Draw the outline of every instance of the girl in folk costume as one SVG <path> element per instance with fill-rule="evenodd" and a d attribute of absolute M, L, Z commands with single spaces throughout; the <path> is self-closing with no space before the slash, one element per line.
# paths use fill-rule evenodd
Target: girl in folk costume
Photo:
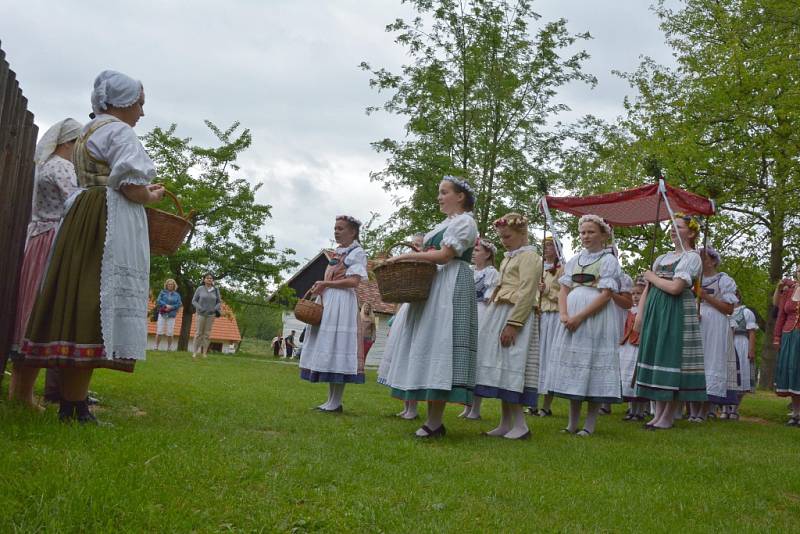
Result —
<path fill-rule="evenodd" d="M 388 377 L 392 363 L 391 353 L 384 351 L 383 357 L 380 364 L 377 375 L 377 380 L 379 384 L 388 385 Z M 389 339 L 392 335 L 399 336 L 399 328 L 395 328 L 395 322 L 402 325 L 404 322 L 403 316 L 408 312 L 409 303 L 403 303 L 393 317 L 389 319 L 388 325 L 390 328 L 388 335 Z M 403 400 L 404 405 L 403 410 L 396 414 L 397 417 L 408 420 L 416 419 L 418 416 L 418 400 Z M 411 248 L 415 251 L 421 251 L 423 248 L 423 242 L 425 234 L 419 233 L 414 235 L 411 241 Z"/>
<path fill-rule="evenodd" d="M 361 281 L 367 279 L 367 256 L 358 241 L 361 222 L 350 216 L 342 215 L 335 218 L 334 237 L 338 245 L 321 281 L 315 282 L 310 292 L 323 298 L 323 314 L 319 326 L 308 326 L 299 364 L 301 378 L 313 382 L 329 382 L 329 393 L 327 401 L 315 409 L 324 412 L 341 412 L 344 388 L 346 383 L 365 383 L 364 366 L 365 356 L 356 288 Z"/>
<path fill-rule="evenodd" d="M 787 396 L 791 398 L 791 414 L 786 426 L 800 426 L 800 284 L 793 284 L 790 290 L 783 292 L 778 303 L 778 314 L 773 337 L 773 343 L 779 350 L 775 373 L 775 390 L 777 395 L 783 397 Z M 797 265 L 796 276 L 800 280 L 800 264 Z"/>
<path fill-rule="evenodd" d="M 438 202 L 441 210 L 448 217 L 426 234 L 424 244 L 426 251 L 403 254 L 387 260 L 415 259 L 435 262 L 439 267 L 433 280 L 428 299 L 424 302 L 410 303 L 406 314 L 394 322 L 394 328 L 399 328 L 398 335 L 389 337 L 386 352 L 393 359 L 388 381 L 392 388 L 392 395 L 403 400 L 423 400 L 428 402 L 427 422 L 414 434 L 422 439 L 443 436 L 446 431 L 442 421 L 446 402 L 471 404 L 473 396 L 477 342 L 477 311 L 475 287 L 470 266 L 472 250 L 479 233 L 471 212 L 475 202 L 474 192 L 467 182 L 457 177 L 445 176 L 439 185 Z"/>
<path fill-rule="evenodd" d="M 636 283 L 632 287 L 631 292 L 633 305 L 627 313 L 620 344 L 621 346 L 619 352 L 621 383 L 623 400 L 629 403 L 629 409 L 623 420 L 628 421 L 643 421 L 648 402 L 647 399 L 637 397 L 635 391 L 633 383 L 638 353 L 639 333 L 634 330 L 634 324 L 646 283 L 643 278 L 637 277 Z"/>
<path fill-rule="evenodd" d="M 75 418 L 80 422 L 96 422 L 87 404 L 87 393 L 93 370 L 100 367 L 132 372 L 136 361 L 145 359 L 150 258 L 147 220 L 143 205 L 159 201 L 165 192 L 162 186 L 150 184 L 157 171 L 133 129 L 143 112 L 144 94 L 142 83 L 116 71 L 103 71 L 95 80 L 91 99 L 95 118 L 83 128 L 75 146 L 74 163 L 81 192 L 76 195 L 62 222 L 51 252 L 49 266 L 31 316 L 22 349 L 26 364 L 44 367 L 62 367 L 64 380 L 59 417 L 65 421 Z"/>
<path fill-rule="evenodd" d="M 560 263 L 557 246 L 553 238 L 549 236 L 544 239 L 543 253 L 544 257 L 544 271 L 543 276 L 539 283 L 539 301 L 540 323 L 539 327 L 540 365 L 538 391 L 543 394 L 543 406 L 535 414 L 543 417 L 552 416 L 551 406 L 554 396 L 546 391 L 545 382 L 550 363 L 554 358 L 554 348 L 555 338 L 560 328 L 559 301 L 560 288 L 559 279 L 563 274 L 563 267 Z"/>
<path fill-rule="evenodd" d="M 475 266 L 474 279 L 478 312 L 478 325 L 479 331 L 478 335 L 480 340 L 480 330 L 483 316 L 486 312 L 495 289 L 499 281 L 499 274 L 494 265 L 494 260 L 497 250 L 494 244 L 483 238 L 479 238 L 476 242 L 473 254 L 473 262 Z M 481 397 L 475 395 L 472 405 L 466 405 L 463 412 L 458 416 L 473 420 L 481 419 L 480 413 Z"/>
<path fill-rule="evenodd" d="M 755 354 L 756 334 L 758 327 L 754 313 L 741 302 L 741 295 L 737 289 L 736 295 L 738 300 L 738 306 L 734 308 L 733 313 L 730 317 L 730 323 L 734 336 L 734 347 L 737 359 L 741 384 L 741 391 L 739 395 L 739 404 L 745 392 L 755 392 Z M 721 417 L 734 420 L 739 419 L 738 404 L 726 406 L 727 410 Z"/>
<path fill-rule="evenodd" d="M 733 345 L 733 336 L 729 323 L 729 316 L 738 300 L 736 296 L 736 284 L 729 275 L 717 271 L 721 259 L 717 251 L 709 247 L 700 250 L 703 268 L 700 314 L 700 328 L 703 341 L 704 364 L 708 402 L 702 405 L 695 404 L 691 408 L 689 422 L 702 422 L 710 413 L 710 404 L 728 405 L 737 403 L 737 391 L 741 387 L 737 385 L 736 358 Z"/>
<path fill-rule="evenodd" d="M 9 399 L 18 401 L 31 408 L 38 408 L 33 396 L 34 385 L 39 372 L 39 367 L 23 365 L 17 355 L 46 266 L 49 252 L 56 233 L 56 229 L 64 213 L 66 200 L 78 187 L 72 159 L 75 142 L 83 126 L 73 119 L 67 118 L 55 124 L 47 130 L 38 143 L 34 154 L 35 170 L 31 220 L 29 224 L 18 292 L 16 320 L 12 337 L 11 358 L 14 363 L 9 390 Z"/>
<path fill-rule="evenodd" d="M 565 432 L 588 436 L 594 432 L 600 403 L 621 403 L 618 351 L 619 335 L 619 323 L 616 309 L 612 302 L 612 293 L 619 291 L 620 266 L 615 256 L 604 248 L 611 235 L 611 228 L 603 219 L 595 215 L 583 215 L 579 221 L 579 229 L 583 250 L 568 262 L 560 279 L 559 309 L 561 326 L 555 342 L 555 356 L 548 369 L 547 390 L 570 400 L 569 422 Z M 588 401 L 588 411 L 583 430 L 577 431 L 582 401 Z"/>
<path fill-rule="evenodd" d="M 640 302 L 639 311 L 635 319 L 634 330 L 640 332 L 639 351 L 636 370 L 635 396 L 655 400 L 655 417 L 644 427 L 650 431 L 672 428 L 676 408 L 684 401 L 706 401 L 706 393 L 702 343 L 696 304 L 692 287 L 701 275 L 702 261 L 694 248 L 700 227 L 695 219 L 677 213 L 670 234 L 676 250 L 658 257 L 653 265 L 653 270 L 644 271 L 643 277 L 648 283 Z"/>
<path fill-rule="evenodd" d="M 485 435 L 510 439 L 527 439 L 531 436 L 523 411 L 523 405 L 536 406 L 539 366 L 538 318 L 534 312 L 542 270 L 542 259 L 528 243 L 528 219 L 516 213 L 510 213 L 495 221 L 495 228 L 507 251 L 500 267 L 500 281 L 481 323 L 478 344 L 478 359 L 475 393 L 476 397 L 499 398 L 502 402 L 502 417 L 499 425 Z"/>

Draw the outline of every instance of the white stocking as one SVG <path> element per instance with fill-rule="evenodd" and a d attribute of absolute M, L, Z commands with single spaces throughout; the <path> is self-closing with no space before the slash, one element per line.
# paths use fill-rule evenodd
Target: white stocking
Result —
<path fill-rule="evenodd" d="M 443 416 L 446 404 L 444 401 L 428 401 L 427 419 L 425 424 L 432 432 L 437 430 L 443 425 Z M 419 436 L 426 436 L 427 432 L 421 428 L 415 433 Z"/>
<path fill-rule="evenodd" d="M 509 412 L 513 425 L 510 431 L 504 435 L 505 438 L 514 439 L 520 438 L 521 436 L 526 435 L 529 431 L 522 404 L 509 404 Z"/>
<path fill-rule="evenodd" d="M 486 432 L 487 435 L 492 436 L 504 436 L 513 428 L 513 418 L 511 410 L 511 405 L 505 401 L 501 401 L 501 419 L 499 425 L 493 430 Z"/>

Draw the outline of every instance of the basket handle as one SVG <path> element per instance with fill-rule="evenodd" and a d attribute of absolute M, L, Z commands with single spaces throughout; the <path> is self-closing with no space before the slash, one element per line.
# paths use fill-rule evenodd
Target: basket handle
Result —
<path fill-rule="evenodd" d="M 188 220 L 192 218 L 196 210 L 191 210 L 187 215 L 184 211 L 181 203 L 178 197 L 164 186 L 164 193 L 171 198 L 176 207 L 178 211 L 178 215 L 185 220 Z"/>
<path fill-rule="evenodd" d="M 406 246 L 417 252 L 421 251 L 411 242 L 401 241 L 403 242 L 398 242 L 392 245 L 386 249 L 382 252 L 381 256 L 385 258 L 390 258 L 390 252 L 394 249 L 399 246 Z"/>
<path fill-rule="evenodd" d="M 309 288 L 303 297 L 302 300 L 310 300 L 306 298 L 311 294 L 311 289 Z M 316 295 L 319 297 L 320 301 L 321 305 L 322 303 L 322 295 L 320 294 Z"/>

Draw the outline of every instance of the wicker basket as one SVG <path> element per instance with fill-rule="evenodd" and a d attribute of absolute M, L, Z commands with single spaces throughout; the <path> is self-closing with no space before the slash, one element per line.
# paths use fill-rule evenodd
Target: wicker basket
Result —
<path fill-rule="evenodd" d="M 295 306 L 294 313 L 295 317 L 300 321 L 313 326 L 318 326 L 321 322 L 324 307 L 323 305 L 307 298 L 311 290 L 308 290 L 302 299 L 298 300 Z"/>
<path fill-rule="evenodd" d="M 428 261 L 412 260 L 400 260 L 395 262 L 378 264 L 373 270 L 383 302 L 391 303 L 402 303 L 423 301 L 427 300 L 432 282 L 437 270 L 436 264 Z M 413 246 L 408 243 L 398 243 L 387 250 L 384 254 L 388 257 L 392 249 L 400 245 Z"/>
<path fill-rule="evenodd" d="M 165 194 L 169 196 L 176 205 L 179 215 L 170 213 L 150 207 L 145 207 L 148 223 L 148 230 L 151 255 L 169 256 L 174 254 L 186 237 L 193 225 L 190 221 L 194 214 L 194 210 L 185 214 L 178 198 L 171 192 L 165 189 Z"/>

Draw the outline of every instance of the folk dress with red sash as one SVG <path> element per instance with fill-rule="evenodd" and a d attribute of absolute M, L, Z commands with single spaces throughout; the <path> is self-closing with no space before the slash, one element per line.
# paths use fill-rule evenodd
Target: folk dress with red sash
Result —
<path fill-rule="evenodd" d="M 364 371 L 365 354 L 362 339 L 363 335 L 360 321 L 358 301 L 355 288 L 341 288 L 327 287 L 322 294 L 323 313 L 320 325 L 308 327 L 300 358 L 300 374 L 302 379 L 312 382 L 351 383 L 364 383 L 365 378 Z M 325 271 L 324 280 L 329 281 L 341 280 L 349 276 L 358 276 L 363 280 L 367 280 L 367 262 L 366 253 L 357 241 L 349 246 L 337 248 Z"/>

